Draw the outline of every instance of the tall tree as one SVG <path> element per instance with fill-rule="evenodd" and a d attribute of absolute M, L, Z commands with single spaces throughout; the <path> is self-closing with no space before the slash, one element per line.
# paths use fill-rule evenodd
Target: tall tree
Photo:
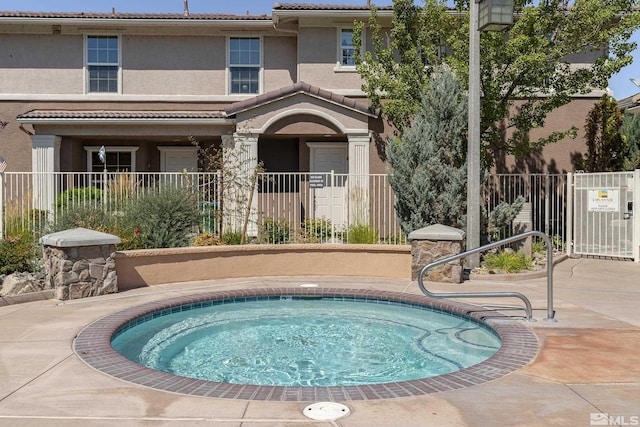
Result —
<path fill-rule="evenodd" d="M 593 89 L 605 89 L 610 77 L 632 61 L 631 53 L 637 45 L 629 40 L 634 30 L 640 26 L 640 14 L 637 10 L 638 0 L 574 0 L 547 0 L 536 2 L 529 0 L 515 0 L 516 23 L 506 32 L 481 33 L 481 136 L 485 166 L 490 166 L 496 155 L 504 152 L 519 155 L 577 133 L 576 127 L 570 127 L 537 140 L 529 140 L 529 130 L 543 126 L 548 113 L 570 102 L 573 95 L 589 93 Z M 364 80 L 363 88 L 374 104 L 401 134 L 420 105 L 421 94 L 428 88 L 428 76 L 435 65 L 446 62 L 463 81 L 468 81 L 469 18 L 467 0 L 456 0 L 456 10 L 448 9 L 444 0 L 426 0 L 423 7 L 414 6 L 413 0 L 394 0 L 392 26 L 388 33 L 381 27 L 375 6 L 368 24 L 373 50 L 365 52 L 363 57 L 356 55 L 357 68 Z M 584 55 L 594 62 L 589 67 L 577 68 L 568 61 L 576 55 Z M 366 24 L 356 23 L 354 34 L 357 48 L 361 42 L 359 35 Z"/>
<path fill-rule="evenodd" d="M 601 98 L 599 102 L 591 109 L 588 115 L 585 128 L 588 152 L 584 161 L 585 171 L 590 172 L 619 171 L 623 169 L 624 162 L 628 155 L 629 151 L 629 147 L 625 140 L 619 131 L 623 122 L 623 116 L 619 109 L 616 101 L 605 94 Z"/>
<path fill-rule="evenodd" d="M 401 139 L 397 137 L 391 137 L 386 147 L 387 159 L 394 172 L 388 178 L 396 196 L 396 209 L 401 227 L 406 234 L 425 226 L 438 223 L 453 226 L 462 226 L 466 209 L 466 136 L 467 102 L 462 85 L 453 73 L 446 66 L 438 69 L 433 73 L 428 92 L 423 95 L 420 106 L 411 123 L 406 127 Z"/>
<path fill-rule="evenodd" d="M 623 169 L 626 170 L 640 169 L 640 115 L 625 114 L 623 120 L 622 126 L 620 131 L 624 138 L 629 148 L 629 152 L 627 158 L 624 162 Z"/>

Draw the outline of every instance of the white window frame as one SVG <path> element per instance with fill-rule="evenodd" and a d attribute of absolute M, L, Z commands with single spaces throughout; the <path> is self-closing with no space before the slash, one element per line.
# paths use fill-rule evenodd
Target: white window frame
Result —
<path fill-rule="evenodd" d="M 342 40 L 342 35 L 343 31 L 347 30 L 354 32 L 354 27 L 337 27 L 337 53 L 337 59 L 336 66 L 333 71 L 340 72 L 356 72 L 356 65 L 346 65 L 342 64 L 343 57 L 342 53 L 343 49 Z M 363 30 L 361 52 L 361 57 L 366 45 L 365 34 L 364 28 Z M 354 47 L 354 56 L 357 54 Z"/>
<path fill-rule="evenodd" d="M 122 68 L 121 64 L 122 58 L 122 40 L 120 35 L 114 34 L 90 33 L 84 35 L 84 55 L 83 60 L 84 64 L 85 92 L 86 94 L 107 95 L 114 95 L 122 93 Z M 118 59 L 117 64 L 109 63 L 89 63 L 88 52 L 89 47 L 88 44 L 89 37 L 113 37 L 117 38 L 118 46 Z M 90 66 L 117 66 L 117 88 L 116 92 L 95 92 L 90 90 Z"/>
<path fill-rule="evenodd" d="M 140 147 L 137 146 L 105 146 L 105 152 L 131 152 L 131 170 L 128 172 L 136 172 L 136 153 Z M 100 150 L 101 146 L 85 146 L 84 148 L 87 153 L 87 165 L 86 170 L 91 173 L 97 173 L 92 170 L 92 155 Z"/>
<path fill-rule="evenodd" d="M 226 44 L 226 63 L 227 67 L 226 74 L 226 81 L 227 95 L 254 96 L 263 93 L 264 50 L 264 40 L 262 36 L 257 36 L 235 35 L 232 34 L 227 37 Z M 258 39 L 260 46 L 259 65 L 250 64 L 252 65 L 244 64 L 231 64 L 231 39 Z M 232 92 L 232 87 L 231 68 L 258 68 L 258 91 L 255 93 L 236 93 Z"/>

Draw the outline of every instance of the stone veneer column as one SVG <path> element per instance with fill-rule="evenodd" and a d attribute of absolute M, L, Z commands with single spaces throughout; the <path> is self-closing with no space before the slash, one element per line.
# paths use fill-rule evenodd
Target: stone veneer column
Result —
<path fill-rule="evenodd" d="M 114 255 L 115 251 L 115 245 L 122 242 L 119 237 L 112 235 L 82 228 L 76 228 L 44 236 L 39 240 L 43 245 L 43 260 L 45 272 L 45 288 L 54 288 L 54 298 L 61 300 L 76 299 L 118 292 L 117 278 Z"/>
<path fill-rule="evenodd" d="M 61 137 L 54 135 L 32 135 L 32 172 L 34 172 L 33 181 L 33 208 L 41 210 L 50 210 L 53 206 L 56 195 L 55 178 L 54 172 L 60 172 L 60 153 Z"/>
<path fill-rule="evenodd" d="M 412 263 L 412 280 L 417 280 L 420 271 L 424 266 L 433 262 L 462 252 L 463 245 L 465 236 L 465 232 L 452 227 L 436 224 L 411 232 L 408 237 L 411 243 Z M 442 282 L 461 283 L 463 278 L 463 264 L 461 259 L 432 268 L 428 271 L 426 279 L 433 282 Z"/>
<path fill-rule="evenodd" d="M 351 224 L 369 225 L 370 212 L 369 201 L 369 183 L 370 161 L 369 155 L 370 137 L 368 132 L 360 134 L 348 134 L 348 146 L 349 198 L 348 203 Z"/>

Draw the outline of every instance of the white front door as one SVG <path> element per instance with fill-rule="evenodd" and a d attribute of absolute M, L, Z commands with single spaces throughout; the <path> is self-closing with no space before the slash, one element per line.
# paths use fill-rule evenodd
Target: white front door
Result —
<path fill-rule="evenodd" d="M 324 186 L 321 188 L 314 188 L 314 208 L 315 218 L 325 218 L 330 219 L 332 224 L 337 227 L 341 227 L 345 225 L 347 216 L 346 211 L 347 204 L 345 198 L 347 194 L 346 190 L 348 167 L 348 147 L 346 143 L 307 143 L 311 150 L 311 160 L 310 169 L 312 174 L 323 175 L 324 179 Z"/>
<path fill-rule="evenodd" d="M 188 172 L 197 172 L 197 147 L 157 147 L 161 152 L 161 172 L 181 172 L 185 170 Z"/>

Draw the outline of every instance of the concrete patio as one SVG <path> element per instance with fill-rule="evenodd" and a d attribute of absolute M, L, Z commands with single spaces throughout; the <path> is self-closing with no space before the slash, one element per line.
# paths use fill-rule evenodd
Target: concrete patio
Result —
<path fill-rule="evenodd" d="M 557 265 L 554 270 L 556 323 L 546 322 L 546 279 L 542 278 L 506 282 L 495 280 L 476 280 L 459 285 L 445 284 L 428 284 L 433 291 L 519 291 L 531 298 L 537 323 L 525 323 L 538 337 L 540 350 L 536 358 L 526 367 L 493 381 L 466 388 L 421 396 L 383 400 L 343 402 L 351 409 L 351 415 L 334 421 L 312 421 L 301 413 L 308 402 L 279 402 L 218 399 L 182 395 L 149 389 L 110 377 L 84 364 L 72 351 L 72 340 L 86 325 L 106 315 L 133 305 L 178 296 L 218 290 L 288 286 L 294 287 L 304 283 L 315 283 L 321 286 L 389 290 L 397 292 L 419 293 L 416 282 L 390 279 L 306 277 L 226 279 L 162 285 L 130 290 L 114 295 L 71 301 L 44 300 L 0 307 L 0 426 L 184 426 L 207 425 L 227 427 L 286 426 L 538 426 L 640 425 L 640 263 L 586 259 L 569 259 Z M 473 305 L 487 301 L 469 300 Z"/>

